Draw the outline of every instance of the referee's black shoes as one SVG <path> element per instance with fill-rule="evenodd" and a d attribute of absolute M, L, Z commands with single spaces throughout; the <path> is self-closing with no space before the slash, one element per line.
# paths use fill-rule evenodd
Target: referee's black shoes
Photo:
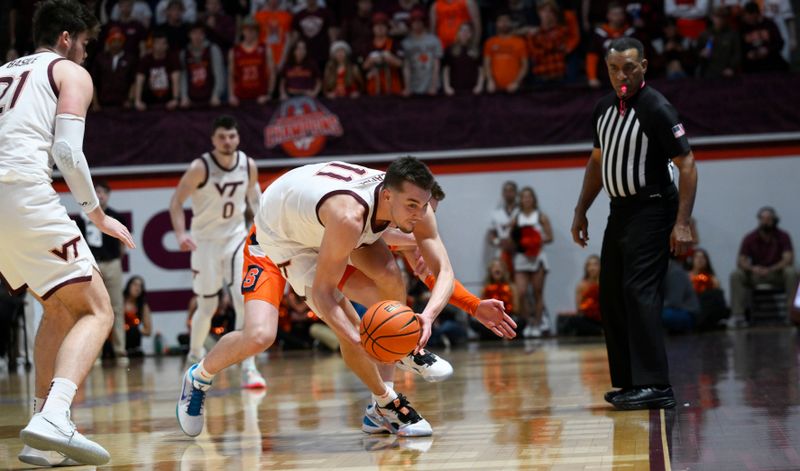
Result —
<path fill-rule="evenodd" d="M 662 409 L 674 408 L 676 404 L 672 388 L 668 386 L 666 387 L 644 386 L 646 387 L 635 387 L 624 390 L 611 397 L 609 402 L 618 410 Z"/>
<path fill-rule="evenodd" d="M 613 399 L 617 396 L 629 390 L 631 388 L 621 388 L 623 389 L 613 390 L 609 391 L 604 394 L 604 400 L 609 403 L 613 405 Z"/>

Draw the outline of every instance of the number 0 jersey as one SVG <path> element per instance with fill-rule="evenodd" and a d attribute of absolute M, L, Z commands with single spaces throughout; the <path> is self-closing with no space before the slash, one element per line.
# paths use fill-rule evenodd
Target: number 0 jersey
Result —
<path fill-rule="evenodd" d="M 260 245 L 289 249 L 320 248 L 325 228 L 319 218 L 318 212 L 323 203 L 332 196 L 343 194 L 349 194 L 365 207 L 365 221 L 358 245 L 372 244 L 379 238 L 389 224 L 378 225 L 375 218 L 375 212 L 380 191 L 383 186 L 384 172 L 344 162 L 330 162 L 303 166 L 287 172 L 272 183 L 261 196 L 259 211 L 255 219 L 258 240 Z"/>
<path fill-rule="evenodd" d="M 52 166 L 50 151 L 53 143 L 58 94 L 53 76 L 53 67 L 59 60 L 67 60 L 55 53 L 47 51 L 23 57 L 7 63 L 0 67 L 0 182 L 20 182 L 47 183 L 51 182 Z"/>
<path fill-rule="evenodd" d="M 246 234 L 245 222 L 246 196 L 249 185 L 249 159 L 243 152 L 237 151 L 236 164 L 229 169 L 223 168 L 217 161 L 212 153 L 205 153 L 200 157 L 206 168 L 206 180 L 191 195 L 193 215 L 191 226 L 192 237 L 196 239 L 223 239 L 235 236 L 242 239 Z"/>

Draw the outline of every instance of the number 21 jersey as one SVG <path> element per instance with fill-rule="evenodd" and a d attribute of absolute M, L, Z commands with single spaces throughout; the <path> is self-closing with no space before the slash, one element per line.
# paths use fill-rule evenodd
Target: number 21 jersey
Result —
<path fill-rule="evenodd" d="M 67 60 L 55 53 L 47 51 L 23 57 L 9 62 L 0 67 L 0 182 L 15 182 L 50 183 L 52 171 L 50 152 L 53 143 L 58 94 L 53 76 L 53 67 L 59 60 Z"/>

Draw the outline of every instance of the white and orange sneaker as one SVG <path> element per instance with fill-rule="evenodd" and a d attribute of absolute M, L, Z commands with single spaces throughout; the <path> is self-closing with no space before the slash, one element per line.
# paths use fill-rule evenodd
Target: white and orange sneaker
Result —
<path fill-rule="evenodd" d="M 264 378 L 258 370 L 254 368 L 242 368 L 242 372 L 241 387 L 244 389 L 262 389 L 266 388 L 266 382 Z"/>

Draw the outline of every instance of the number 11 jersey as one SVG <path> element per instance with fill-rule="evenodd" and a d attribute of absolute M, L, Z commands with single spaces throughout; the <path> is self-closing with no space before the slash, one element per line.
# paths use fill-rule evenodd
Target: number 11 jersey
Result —
<path fill-rule="evenodd" d="M 374 243 L 387 227 L 386 223 L 378 225 L 375 216 L 378 201 L 383 184 L 384 172 L 344 162 L 329 162 L 303 166 L 287 172 L 272 183 L 261 196 L 259 211 L 255 219 L 258 240 L 261 245 L 290 249 L 318 249 L 321 244 L 325 229 L 319 217 L 319 209 L 326 200 L 333 196 L 345 194 L 352 196 L 365 209 L 362 233 L 358 245 L 368 245 Z"/>

